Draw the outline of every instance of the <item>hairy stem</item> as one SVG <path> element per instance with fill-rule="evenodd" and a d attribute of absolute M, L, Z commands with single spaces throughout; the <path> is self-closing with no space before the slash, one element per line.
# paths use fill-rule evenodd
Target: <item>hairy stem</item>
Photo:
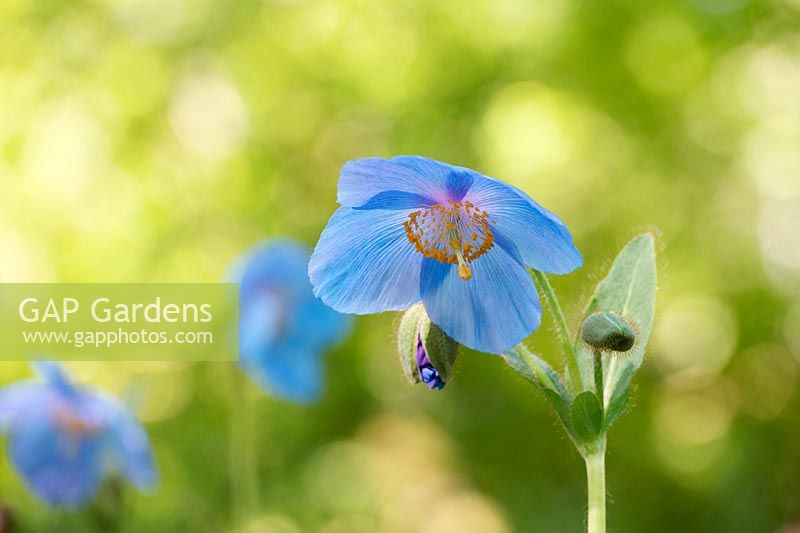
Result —
<path fill-rule="evenodd" d="M 588 502 L 587 533 L 605 533 L 606 529 L 606 500 L 605 477 L 605 443 L 597 449 L 593 451 L 585 456 L 585 460 L 587 476 Z"/>
<path fill-rule="evenodd" d="M 602 353 L 598 350 L 594 350 L 594 368 L 595 390 L 597 396 L 600 401 L 601 407 L 604 405 L 604 387 L 603 366 Z"/>
<path fill-rule="evenodd" d="M 552 381 L 545 371 L 535 362 L 535 357 L 524 345 L 520 344 L 511 349 L 519 355 L 538 383 L 542 386 L 553 390 L 557 390 L 557 386 Z"/>
<path fill-rule="evenodd" d="M 579 391 L 582 385 L 582 378 L 570 332 L 564 315 L 561 307 L 553 289 L 544 273 L 536 270 L 532 270 L 533 276 L 543 295 L 549 310 L 553 316 L 559 338 L 562 344 L 566 359 L 567 369 L 569 377 L 569 384 L 573 391 Z"/>

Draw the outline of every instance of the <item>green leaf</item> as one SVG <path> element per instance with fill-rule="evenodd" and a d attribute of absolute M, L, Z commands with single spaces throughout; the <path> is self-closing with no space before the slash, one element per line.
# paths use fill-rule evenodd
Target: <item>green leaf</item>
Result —
<path fill-rule="evenodd" d="M 608 274 L 598 285 L 584 312 L 584 318 L 597 311 L 609 311 L 617 313 L 633 326 L 636 338 L 633 348 L 624 354 L 614 355 L 603 355 L 604 363 L 604 380 L 603 403 L 608 410 L 612 396 L 616 393 L 618 403 L 627 389 L 634 372 L 639 368 L 642 362 L 652 326 L 657 285 L 654 236 L 647 232 L 634 238 L 624 247 L 616 258 Z M 590 388 L 593 381 L 593 350 L 583 341 L 576 339 L 576 350 L 585 388 Z M 616 415 L 618 417 L 624 410 L 624 406 Z"/>
<path fill-rule="evenodd" d="M 569 396 L 558 373 L 542 359 L 532 353 L 521 344 L 502 354 L 507 364 L 523 377 L 541 389 L 544 395 L 554 409 L 567 430 L 571 431 L 571 424 L 569 406 Z"/>
<path fill-rule="evenodd" d="M 603 414 L 599 398 L 591 391 L 584 391 L 577 396 L 573 402 L 571 410 L 571 416 L 572 426 L 578 439 L 584 443 L 590 443 L 598 437 L 603 427 Z"/>
<path fill-rule="evenodd" d="M 541 389 L 544 395 L 552 406 L 565 429 L 570 433 L 572 433 L 569 405 L 566 399 L 552 389 L 542 388 Z"/>
<path fill-rule="evenodd" d="M 628 405 L 629 391 L 629 387 L 635 371 L 632 365 L 626 365 L 619 379 L 611 392 L 606 409 L 605 422 L 604 428 L 607 430 L 625 411 Z"/>

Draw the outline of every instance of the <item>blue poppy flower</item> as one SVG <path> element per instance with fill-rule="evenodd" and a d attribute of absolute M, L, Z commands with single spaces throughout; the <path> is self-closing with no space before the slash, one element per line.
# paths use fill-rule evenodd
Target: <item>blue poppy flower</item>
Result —
<path fill-rule="evenodd" d="M 338 207 L 323 232 L 310 261 L 309 274 L 316 295 L 339 312 L 362 314 L 404 309 L 421 300 L 430 319 L 457 342 L 480 351 L 499 353 L 516 345 L 540 325 L 541 307 L 526 265 L 543 272 L 565 274 L 581 266 L 582 259 L 567 228 L 557 216 L 540 206 L 521 190 L 469 169 L 417 156 L 404 156 L 391 159 L 369 158 L 348 162 L 342 169 L 338 189 Z"/>
<path fill-rule="evenodd" d="M 324 350 L 344 337 L 350 329 L 350 318 L 331 309 L 314 296 L 307 274 L 310 251 L 304 246 L 291 240 L 276 240 L 256 246 L 244 259 L 240 280 L 239 350 L 241 364 L 265 390 L 288 400 L 305 403 L 318 399 L 323 383 L 321 359 Z"/>
<path fill-rule="evenodd" d="M 10 459 L 31 490 L 43 501 L 54 506 L 74 507 L 86 502 L 94 496 L 107 474 L 116 470 L 141 490 L 153 489 L 158 479 L 145 431 L 125 406 L 117 399 L 102 392 L 79 387 L 72 383 L 59 365 L 52 363 L 36 363 L 44 382 L 28 381 L 10 385 L 0 390 L 0 429 L 8 434 L 7 446 Z"/>

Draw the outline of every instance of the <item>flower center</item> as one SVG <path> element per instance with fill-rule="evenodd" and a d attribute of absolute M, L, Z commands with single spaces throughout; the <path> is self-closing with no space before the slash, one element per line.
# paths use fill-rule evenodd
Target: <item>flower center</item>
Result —
<path fill-rule="evenodd" d="M 68 434 L 72 436 L 91 436 L 95 434 L 100 430 L 100 426 L 99 422 L 90 420 L 75 413 L 69 407 L 58 406 L 55 412 L 55 423 Z"/>
<path fill-rule="evenodd" d="M 494 239 L 488 221 L 488 214 L 468 201 L 464 202 L 450 202 L 446 205 L 437 204 L 425 209 L 412 212 L 404 223 L 407 238 L 419 253 L 444 263 L 458 264 L 458 276 L 465 281 L 472 277 L 472 268 L 468 265 L 494 246 Z"/>

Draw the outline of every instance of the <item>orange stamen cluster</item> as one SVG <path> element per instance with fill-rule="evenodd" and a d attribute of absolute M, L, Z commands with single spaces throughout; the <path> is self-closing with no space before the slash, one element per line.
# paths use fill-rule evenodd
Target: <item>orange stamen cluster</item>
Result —
<path fill-rule="evenodd" d="M 89 436 L 93 435 L 99 431 L 100 427 L 99 423 L 88 420 L 74 412 L 70 409 L 65 407 L 61 407 L 55 410 L 55 423 L 59 426 L 68 434 L 74 436 Z"/>
<path fill-rule="evenodd" d="M 419 253 L 444 263 L 458 264 L 458 273 L 461 279 L 466 281 L 472 277 L 472 270 L 469 264 L 487 252 L 494 244 L 494 238 L 489 225 L 488 214 L 467 200 L 463 202 L 451 202 L 446 205 L 437 204 L 425 209 L 412 212 L 404 223 L 407 238 Z"/>

